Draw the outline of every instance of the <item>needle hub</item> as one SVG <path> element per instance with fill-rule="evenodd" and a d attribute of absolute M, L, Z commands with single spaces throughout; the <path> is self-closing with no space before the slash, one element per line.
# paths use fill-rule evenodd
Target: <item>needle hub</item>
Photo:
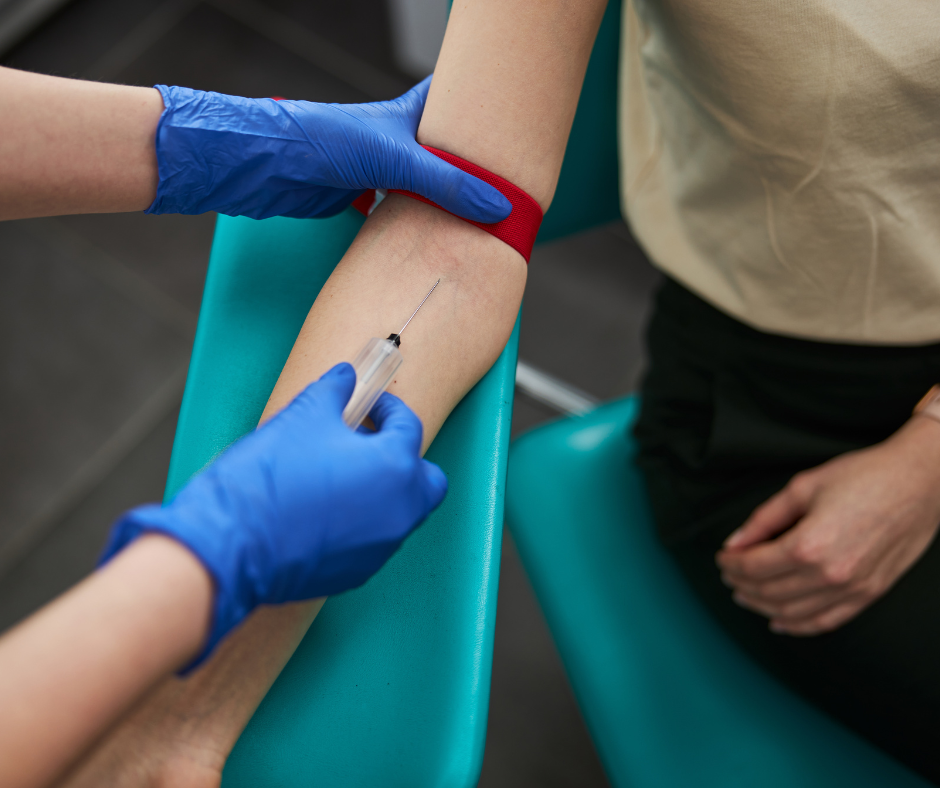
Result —
<path fill-rule="evenodd" d="M 441 279 L 439 278 L 428 292 L 424 298 L 400 330 L 396 333 L 390 334 L 387 340 L 394 342 L 396 346 L 400 346 L 401 342 L 400 337 L 401 333 L 404 331 L 427 300 L 436 287 L 440 283 Z"/>

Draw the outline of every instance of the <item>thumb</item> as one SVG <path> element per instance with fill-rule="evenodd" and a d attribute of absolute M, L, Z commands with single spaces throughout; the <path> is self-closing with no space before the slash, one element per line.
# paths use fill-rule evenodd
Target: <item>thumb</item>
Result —
<path fill-rule="evenodd" d="M 424 485 L 429 505 L 429 511 L 438 507 L 443 500 L 448 490 L 448 481 L 446 476 L 440 467 L 430 461 L 422 459 L 421 463 L 424 476 Z"/>
<path fill-rule="evenodd" d="M 462 218 L 483 223 L 496 223 L 508 217 L 513 208 L 508 199 L 496 188 L 448 163 L 416 144 L 410 150 L 411 185 L 407 188 L 436 203 L 446 210 Z"/>
<path fill-rule="evenodd" d="M 742 549 L 767 540 L 794 525 L 808 510 L 808 498 L 795 492 L 792 483 L 773 496 L 755 510 L 740 528 L 732 533 L 723 544 L 724 549 Z"/>
<path fill-rule="evenodd" d="M 315 404 L 324 407 L 327 412 L 337 415 L 341 415 L 353 392 L 356 381 L 356 372 L 350 363 L 342 362 L 324 373 L 319 380 L 312 383 L 296 398 L 295 402 L 301 407 Z"/>
<path fill-rule="evenodd" d="M 412 137 L 416 134 L 423 112 L 429 91 L 433 74 L 426 78 L 390 103 L 404 119 Z"/>
<path fill-rule="evenodd" d="M 422 111 L 428 95 L 433 75 L 429 75 L 419 83 L 414 86 L 401 97 L 402 100 L 407 99 L 409 104 L 415 107 L 419 112 Z"/>

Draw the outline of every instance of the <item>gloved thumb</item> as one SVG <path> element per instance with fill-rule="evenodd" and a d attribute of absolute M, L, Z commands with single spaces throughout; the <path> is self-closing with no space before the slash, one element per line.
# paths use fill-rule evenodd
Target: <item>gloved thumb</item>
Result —
<path fill-rule="evenodd" d="M 424 484 L 430 509 L 431 510 L 435 509 L 443 501 L 448 489 L 448 481 L 446 476 L 440 467 L 430 461 L 422 459 L 421 463 L 424 476 Z"/>
<path fill-rule="evenodd" d="M 396 100 L 401 104 L 406 115 L 413 119 L 413 131 L 416 131 L 427 99 L 433 75 L 430 75 L 416 85 Z"/>
<path fill-rule="evenodd" d="M 319 380 L 312 383 L 299 395 L 295 401 L 300 406 L 315 404 L 322 406 L 327 412 L 337 415 L 341 415 L 353 392 L 356 381 L 356 374 L 352 365 L 346 362 L 341 362 L 323 374 Z"/>
<path fill-rule="evenodd" d="M 446 210 L 460 217 L 483 223 L 495 223 L 503 220 L 512 212 L 512 206 L 508 199 L 496 188 L 442 160 L 416 144 L 411 150 L 412 184 L 409 189 L 433 201 Z"/>

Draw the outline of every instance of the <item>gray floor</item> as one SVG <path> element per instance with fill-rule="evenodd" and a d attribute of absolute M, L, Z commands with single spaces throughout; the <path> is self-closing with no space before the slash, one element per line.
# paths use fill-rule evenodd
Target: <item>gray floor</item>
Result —
<path fill-rule="evenodd" d="M 136 214 L 33 220 L 0 224 L 0 407 L 8 416 L 0 426 L 0 630 L 4 629 L 83 576 L 92 566 L 110 523 L 124 508 L 162 494 L 212 235 L 214 217 L 152 217 Z M 148 85 L 161 82 L 256 96 L 283 95 L 333 102 L 392 97 L 412 81 L 395 67 L 384 0 L 326 3 L 303 0 L 76 0 L 4 59 L 6 65 L 43 72 Z M 649 267 L 624 226 L 617 223 L 538 248 L 533 256 L 523 313 L 521 358 L 603 400 L 632 390 L 642 367 L 641 335 L 658 275 Z M 482 787 L 604 786 L 606 782 L 528 582 L 507 533 L 502 561 L 490 717 Z M 516 394 L 514 435 L 559 414 L 522 394 Z"/>

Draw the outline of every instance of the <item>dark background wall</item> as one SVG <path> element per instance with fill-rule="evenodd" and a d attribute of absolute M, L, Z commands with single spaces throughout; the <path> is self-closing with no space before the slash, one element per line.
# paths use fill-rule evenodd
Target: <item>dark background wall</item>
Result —
<path fill-rule="evenodd" d="M 213 230 L 214 216 L 182 217 L 123 213 L 0 223 L 0 462 L 0 630 L 7 628 L 91 570 L 110 523 L 127 507 L 162 495 Z M 72 0 L 0 56 L 4 65 L 50 74 L 139 85 L 174 84 L 251 96 L 277 95 L 320 101 L 355 102 L 395 97 L 417 80 L 444 22 L 428 16 L 416 42 L 407 23 L 408 0 Z M 642 365 L 641 334 L 657 278 L 620 222 L 538 248 L 533 256 L 523 314 L 521 359 L 599 400 L 624 395 L 634 387 Z M 604 786 L 606 781 L 508 532 L 504 540 L 488 738 L 482 787 Z M 519 390 L 513 420 L 514 434 L 560 414 Z"/>

